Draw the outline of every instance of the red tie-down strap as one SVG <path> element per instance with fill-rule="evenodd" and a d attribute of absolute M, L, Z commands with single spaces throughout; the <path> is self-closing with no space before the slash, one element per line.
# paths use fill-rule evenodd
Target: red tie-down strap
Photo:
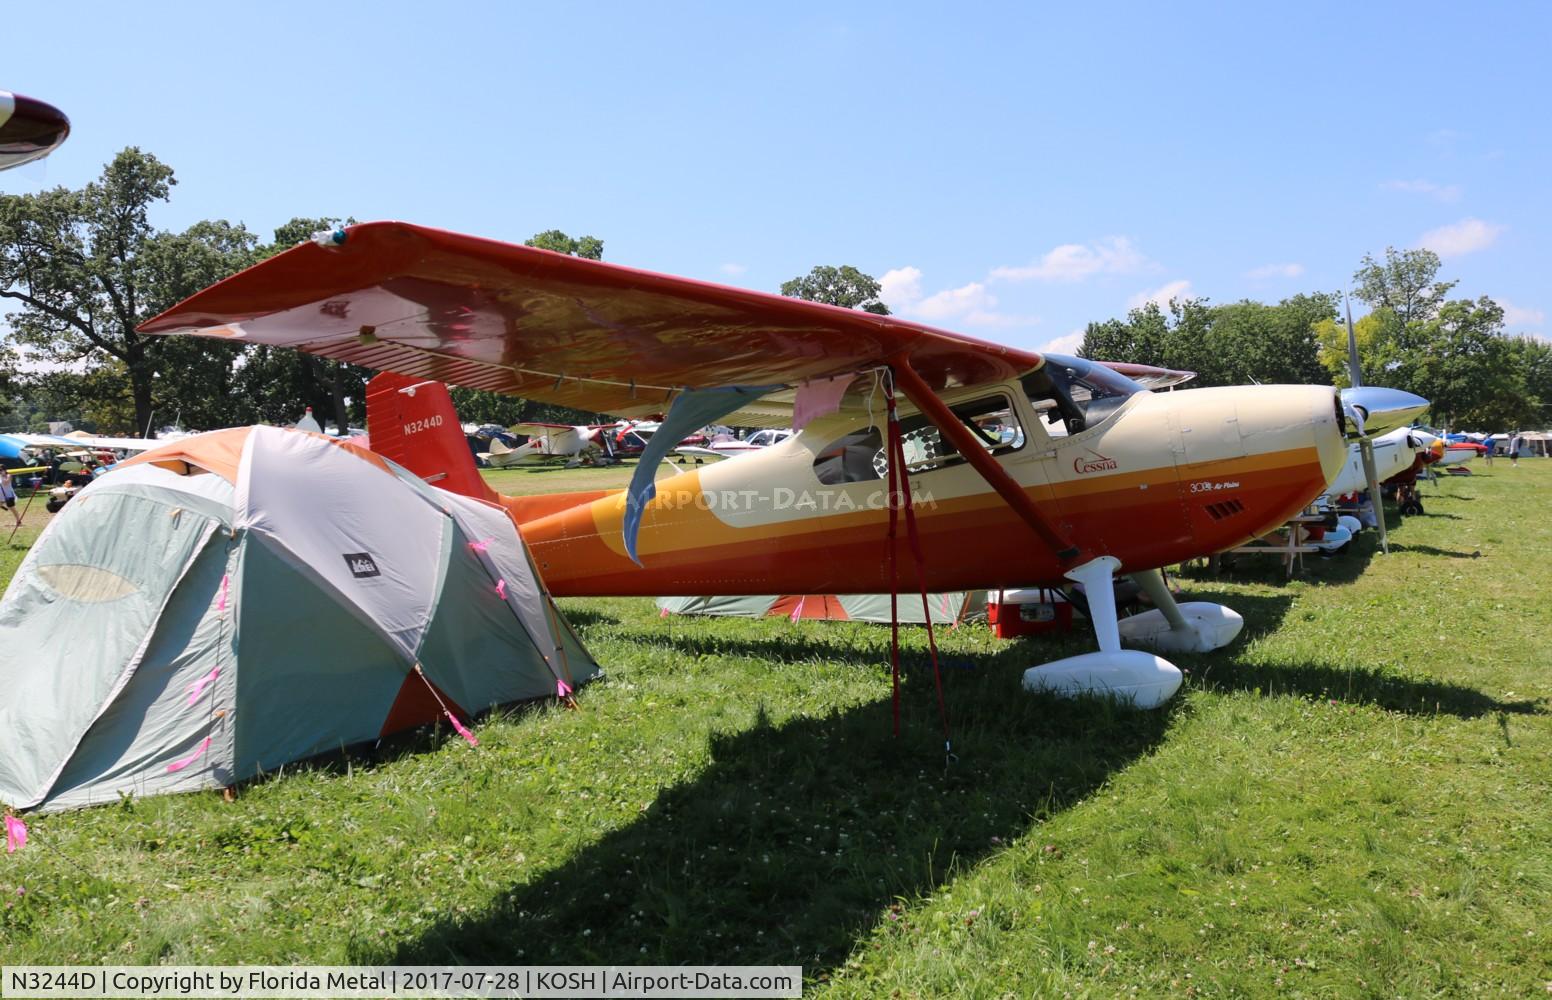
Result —
<path fill-rule="evenodd" d="M 927 595 L 924 551 L 921 546 L 903 448 L 903 440 L 896 406 L 892 377 L 886 383 L 886 399 L 888 418 L 888 491 L 889 525 L 888 538 L 891 585 L 891 655 L 893 690 L 894 732 L 899 735 L 899 625 L 897 601 L 899 587 L 896 551 L 898 513 L 903 508 L 908 540 L 916 567 L 918 587 L 928 637 L 941 723 L 944 735 L 946 760 L 952 762 L 955 758 L 952 749 L 951 733 L 942 680 L 941 668 Z"/>

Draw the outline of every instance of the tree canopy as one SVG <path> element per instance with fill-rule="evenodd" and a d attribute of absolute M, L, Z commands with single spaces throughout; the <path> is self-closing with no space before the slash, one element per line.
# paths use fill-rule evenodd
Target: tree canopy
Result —
<path fill-rule="evenodd" d="M 780 290 L 781 295 L 884 315 L 890 314 L 890 309 L 878 298 L 882 287 L 877 280 L 850 265 L 837 266 L 815 266 L 808 275 L 792 279 L 782 284 Z"/>
<path fill-rule="evenodd" d="M 1356 288 L 1353 295 L 1376 309 L 1387 309 L 1403 324 L 1428 320 L 1438 313 L 1455 281 L 1441 282 L 1436 279 L 1442 262 L 1436 253 L 1426 249 L 1398 251 L 1393 247 L 1387 247 L 1383 264 L 1367 253 L 1353 277 Z"/>
<path fill-rule="evenodd" d="M 180 233 L 154 229 L 148 218 L 152 204 L 167 201 L 176 182 L 172 168 L 133 146 L 119 153 L 97 179 L 78 191 L 60 187 L 34 194 L 0 196 L 0 295 L 21 307 L 7 316 L 14 340 L 42 361 L 58 365 L 86 362 L 89 373 L 107 369 L 123 380 L 132 408 L 132 426 L 113 429 L 149 432 L 161 395 L 167 403 L 195 386 L 221 389 L 208 380 L 237 349 L 215 345 L 194 348 L 173 338 L 143 337 L 134 331 L 137 324 L 179 300 L 255 261 L 258 240 L 241 225 L 220 220 L 199 222 Z M 157 385 L 164 370 L 177 376 Z"/>
<path fill-rule="evenodd" d="M 559 229 L 550 229 L 536 234 L 525 241 L 524 245 L 594 260 L 603 260 L 603 241 L 593 236 L 571 237 Z"/>
<path fill-rule="evenodd" d="M 1316 324 L 1335 316 L 1336 296 L 1324 293 L 1294 295 L 1273 306 L 1248 300 L 1215 306 L 1204 299 L 1174 300 L 1166 310 L 1151 302 L 1129 312 L 1127 319 L 1088 324 L 1080 354 L 1088 358 L 1148 364 L 1198 372 L 1197 386 L 1261 383 L 1329 382 L 1318 352 Z"/>

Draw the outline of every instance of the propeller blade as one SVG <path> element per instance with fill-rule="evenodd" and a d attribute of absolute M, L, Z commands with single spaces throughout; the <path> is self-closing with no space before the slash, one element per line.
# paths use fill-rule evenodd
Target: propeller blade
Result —
<path fill-rule="evenodd" d="M 1372 438 L 1364 437 L 1359 442 L 1361 455 L 1367 479 L 1371 501 L 1375 514 L 1383 553 L 1388 554 L 1388 539 L 1385 515 L 1375 459 Z"/>
<path fill-rule="evenodd" d="M 1352 388 L 1358 388 L 1362 386 L 1359 360 L 1354 326 L 1351 314 L 1350 299 L 1344 294 L 1344 304 L 1346 311 L 1346 322 L 1348 338 L 1350 379 Z"/>

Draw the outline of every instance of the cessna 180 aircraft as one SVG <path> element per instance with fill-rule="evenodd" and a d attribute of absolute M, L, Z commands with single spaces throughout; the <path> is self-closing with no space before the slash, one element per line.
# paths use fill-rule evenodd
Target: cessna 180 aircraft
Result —
<path fill-rule="evenodd" d="M 1232 641 L 1243 621 L 1226 607 L 1173 601 L 1158 568 L 1225 549 L 1278 527 L 1320 493 L 1346 459 L 1350 420 L 1331 386 L 1263 386 L 1148 392 L 1190 374 L 1062 357 L 998 346 L 908 321 L 666 275 L 400 223 L 360 224 L 315 238 L 197 294 L 141 326 L 144 333 L 201 335 L 294 348 L 382 370 L 368 394 L 372 449 L 445 488 L 499 503 L 517 524 L 555 596 L 813 593 L 875 593 L 907 586 L 929 591 L 1083 583 L 1100 651 L 1033 668 L 1024 675 L 1028 689 L 1112 691 L 1147 707 L 1173 695 L 1182 675 L 1161 656 L 1121 647 L 1121 638 L 1162 651 L 1206 651 Z M 847 381 L 838 403 L 785 441 L 738 461 L 718 463 L 657 481 L 655 500 L 608 490 L 516 498 L 494 495 L 473 468 L 443 382 L 628 417 L 669 411 L 658 437 L 721 420 L 743 426 L 794 427 L 794 408 L 810 389 L 837 376 Z M 1130 575 L 1158 608 L 1118 623 L 1111 584 L 1116 572 Z M 1369 435 L 1383 430 L 1383 406 L 1366 414 Z M 650 451 L 641 464 L 650 479 L 657 464 Z"/>

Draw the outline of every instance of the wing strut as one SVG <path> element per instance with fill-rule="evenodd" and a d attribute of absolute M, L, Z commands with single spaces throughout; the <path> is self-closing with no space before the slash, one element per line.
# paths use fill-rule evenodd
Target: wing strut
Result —
<path fill-rule="evenodd" d="M 1055 553 L 1061 563 L 1070 563 L 1078 557 L 1080 549 L 1061 536 L 1049 522 L 1024 490 L 981 445 L 963 424 L 911 366 L 908 358 L 898 357 L 891 367 L 896 383 L 907 397 L 938 429 L 981 476 Z"/>

